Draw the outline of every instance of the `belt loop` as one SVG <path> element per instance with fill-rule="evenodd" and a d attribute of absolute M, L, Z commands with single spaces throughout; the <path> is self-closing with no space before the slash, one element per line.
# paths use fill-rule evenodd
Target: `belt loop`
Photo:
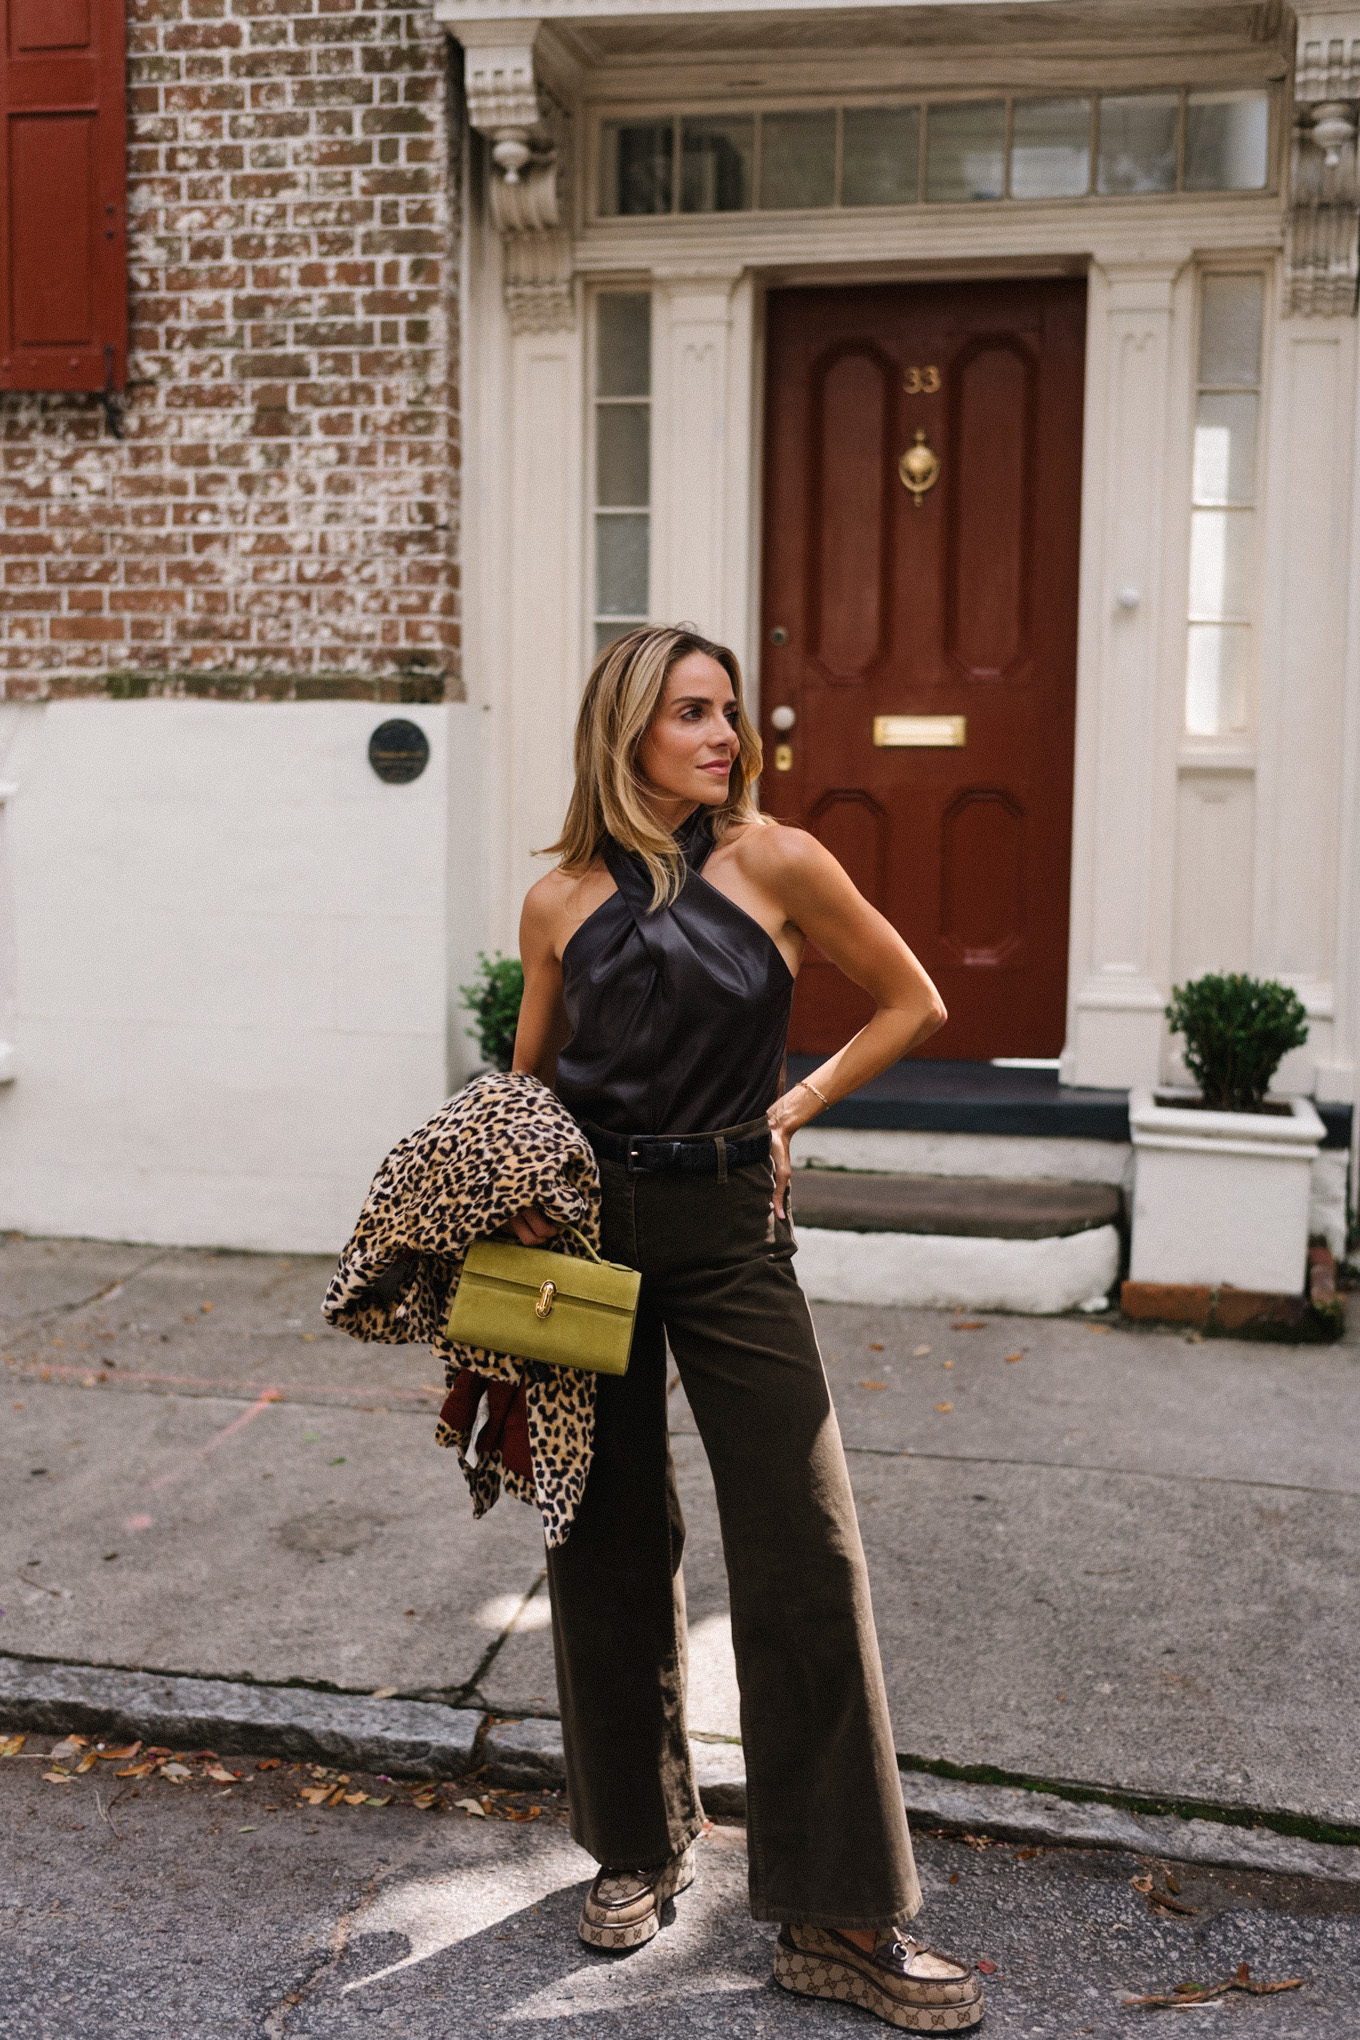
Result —
<path fill-rule="evenodd" d="M 722 1134 L 716 1134 L 715 1143 L 717 1159 L 717 1178 L 720 1183 L 725 1183 L 727 1179 L 727 1144 Z"/>

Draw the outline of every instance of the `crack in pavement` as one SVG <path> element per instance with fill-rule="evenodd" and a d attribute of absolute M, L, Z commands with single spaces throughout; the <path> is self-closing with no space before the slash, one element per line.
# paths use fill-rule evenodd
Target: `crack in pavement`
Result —
<path fill-rule="evenodd" d="M 331 1931 L 329 1952 L 317 1962 L 301 1984 L 293 1987 L 265 2017 L 262 2030 L 267 2040 L 285 2040 L 285 2030 L 289 2013 L 299 2007 L 336 1971 L 347 1952 L 351 1922 L 360 1917 L 373 1901 L 382 1873 L 376 1870 L 367 1881 L 358 1903 L 340 1915 Z"/>
<path fill-rule="evenodd" d="M 115 1278 L 87 1297 L 52 1305 L 11 1318 L 0 1318 L 0 1336 L 28 1326 L 39 1326 L 45 1322 L 89 1308 L 96 1303 L 112 1299 L 141 1274 L 162 1262 L 179 1249 L 167 1247 L 156 1251 L 130 1271 Z"/>

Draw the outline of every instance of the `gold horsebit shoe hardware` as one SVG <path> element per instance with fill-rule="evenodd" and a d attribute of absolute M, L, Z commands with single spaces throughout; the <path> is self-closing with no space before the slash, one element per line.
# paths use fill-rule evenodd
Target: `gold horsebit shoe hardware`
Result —
<path fill-rule="evenodd" d="M 535 1308 L 536 1316 L 541 1320 L 546 1320 L 552 1312 L 557 1291 L 554 1281 L 548 1280 L 542 1284 Z"/>
<path fill-rule="evenodd" d="M 923 428 L 916 431 L 914 444 L 900 457 L 899 474 L 904 487 L 911 493 L 916 508 L 921 508 L 924 495 L 934 486 L 939 477 L 941 465 L 940 458 L 928 445 L 926 432 Z"/>

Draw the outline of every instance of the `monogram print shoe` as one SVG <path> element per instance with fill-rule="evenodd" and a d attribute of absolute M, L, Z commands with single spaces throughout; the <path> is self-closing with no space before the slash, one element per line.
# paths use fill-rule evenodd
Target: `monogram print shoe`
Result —
<path fill-rule="evenodd" d="M 967 1965 L 929 1948 L 894 1929 L 882 1930 L 873 1953 L 862 1950 L 837 1930 L 804 1925 L 784 1925 L 776 1943 L 775 1980 L 790 1991 L 859 2005 L 898 2029 L 916 2033 L 958 2033 L 978 2026 L 984 2015 L 983 1991 Z"/>
<path fill-rule="evenodd" d="M 688 1887 L 695 1877 L 693 1846 L 654 1870 L 600 1869 L 583 1906 L 578 1929 L 581 1940 L 594 1947 L 612 1951 L 633 1950 L 652 1939 L 659 1929 L 661 1909 L 667 1899 Z"/>

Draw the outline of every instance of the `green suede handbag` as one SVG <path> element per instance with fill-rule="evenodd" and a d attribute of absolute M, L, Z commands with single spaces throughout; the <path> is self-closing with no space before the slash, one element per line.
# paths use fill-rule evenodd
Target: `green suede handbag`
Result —
<path fill-rule="evenodd" d="M 468 1249 L 445 1329 L 451 1341 L 559 1366 L 574 1367 L 620 1376 L 627 1372 L 641 1280 L 639 1271 L 603 1260 L 576 1227 L 564 1227 L 587 1251 L 588 1261 L 501 1240 L 479 1240 Z"/>

